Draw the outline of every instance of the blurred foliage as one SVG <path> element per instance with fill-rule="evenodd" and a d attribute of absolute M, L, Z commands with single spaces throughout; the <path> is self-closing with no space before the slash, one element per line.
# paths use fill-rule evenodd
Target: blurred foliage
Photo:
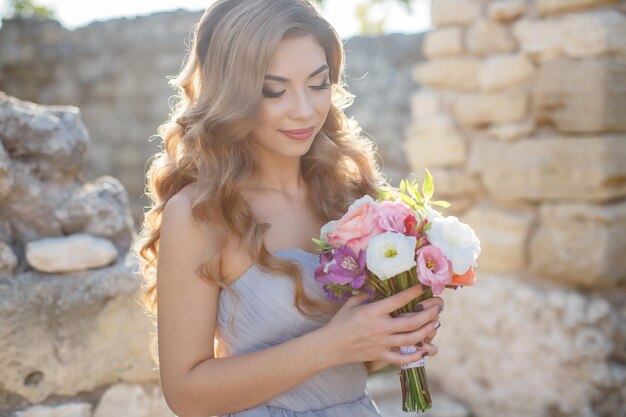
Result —
<path fill-rule="evenodd" d="M 394 3 L 403 5 L 409 14 L 412 10 L 412 5 L 416 0 L 361 0 L 357 5 L 355 11 L 355 15 L 359 23 L 360 28 L 359 29 L 360 33 L 366 35 L 374 35 L 383 33 L 385 24 L 388 18 L 388 9 L 390 5 Z M 327 4 L 327 0 L 314 0 L 323 7 Z M 382 15 L 379 13 L 374 13 L 382 9 L 383 9 Z"/>
<path fill-rule="evenodd" d="M 9 0 L 4 4 L 2 15 L 2 19 L 13 18 L 29 18 L 33 17 L 48 18 L 54 18 L 55 14 L 54 10 L 45 6 L 39 5 L 34 0 Z"/>

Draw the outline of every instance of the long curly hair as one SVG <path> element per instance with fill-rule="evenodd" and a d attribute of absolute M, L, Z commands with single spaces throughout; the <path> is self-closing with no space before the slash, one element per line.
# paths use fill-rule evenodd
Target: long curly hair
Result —
<path fill-rule="evenodd" d="M 333 309 L 328 302 L 310 299 L 304 292 L 301 269 L 297 263 L 275 256 L 265 247 L 263 237 L 271 225 L 258 220 L 241 193 L 242 185 L 258 174 L 259 167 L 247 139 L 255 126 L 262 96 L 263 81 L 268 62 L 279 42 L 288 37 L 312 35 L 325 51 L 332 88 L 331 106 L 323 127 L 314 139 L 309 151 L 301 157 L 301 172 L 309 187 L 315 211 L 327 221 L 341 217 L 351 202 L 366 194 L 374 196 L 377 187 L 385 186 L 387 182 L 376 161 L 376 146 L 343 111 L 355 98 L 343 88 L 344 49 L 339 35 L 308 0 L 218 0 L 209 7 L 191 31 L 192 41 L 181 72 L 169 82 L 178 92 L 167 121 L 158 128 L 158 135 L 162 140 L 162 150 L 153 157 L 147 175 L 146 195 L 152 200 L 132 251 L 139 260 L 142 285 L 141 302 L 156 324 L 157 301 L 156 275 L 162 213 L 167 201 L 185 186 L 192 184 L 192 215 L 198 224 L 210 225 L 218 250 L 207 257 L 197 270 L 202 279 L 216 283 L 225 291 L 234 291 L 223 279 L 209 271 L 218 271 L 229 237 L 235 236 L 243 243 L 255 264 L 272 273 L 288 276 L 294 283 L 294 304 L 301 314 L 311 317 Z M 157 365 L 156 339 L 152 340 L 151 356 Z"/>

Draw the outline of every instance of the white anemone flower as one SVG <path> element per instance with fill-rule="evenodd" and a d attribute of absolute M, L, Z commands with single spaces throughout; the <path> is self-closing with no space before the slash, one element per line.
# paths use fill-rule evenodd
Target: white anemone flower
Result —
<path fill-rule="evenodd" d="M 430 229 L 425 232 L 430 243 L 440 249 L 444 256 L 450 260 L 454 274 L 461 275 L 468 271 L 470 267 L 477 267 L 478 264 L 476 260 L 481 253 L 480 241 L 470 226 L 461 222 L 456 216 L 449 216 L 445 217 L 435 217 L 432 222 Z"/>
<path fill-rule="evenodd" d="M 368 269 L 380 279 L 385 280 L 416 266 L 415 257 L 416 238 L 412 236 L 405 236 L 404 234 L 395 232 L 386 232 L 370 239 L 366 252 L 366 264 Z"/>

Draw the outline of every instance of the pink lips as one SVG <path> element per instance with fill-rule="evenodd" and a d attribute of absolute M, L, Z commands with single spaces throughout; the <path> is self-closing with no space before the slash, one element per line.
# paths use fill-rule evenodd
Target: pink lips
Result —
<path fill-rule="evenodd" d="M 299 140 L 305 140 L 309 138 L 313 132 L 314 131 L 314 127 L 310 127 L 310 128 L 303 129 L 287 130 L 280 130 L 280 132 L 284 134 L 286 136 L 292 139 Z"/>

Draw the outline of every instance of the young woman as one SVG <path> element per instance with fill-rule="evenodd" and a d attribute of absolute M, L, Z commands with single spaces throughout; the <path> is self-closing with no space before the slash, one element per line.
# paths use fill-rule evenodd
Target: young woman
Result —
<path fill-rule="evenodd" d="M 367 295 L 354 296 L 341 305 L 327 300 L 312 272 L 319 262 L 312 241 L 325 223 L 342 215 L 351 202 L 386 183 L 375 162 L 373 144 L 361 136 L 342 111 L 352 98 L 342 87 L 343 45 L 333 29 L 307 0 L 218 0 L 210 6 L 194 29 L 192 48 L 182 71 L 173 81 L 181 95 L 169 121 L 159 128 L 164 149 L 153 159 L 148 176 L 148 193 L 153 203 L 146 215 L 137 249 L 141 258 L 145 305 L 157 320 L 158 344 L 155 354 L 166 402 L 179 417 L 226 415 L 245 417 L 284 416 L 379 416 L 378 411 L 365 387 L 368 372 L 391 363 L 401 365 L 438 352 L 432 343 L 443 302 L 438 296 L 421 303 L 423 311 L 393 319 L 389 314 L 422 293 L 418 285 L 381 301 L 368 302 Z M 413 354 L 401 354 L 397 347 L 414 344 L 420 348 Z"/>

